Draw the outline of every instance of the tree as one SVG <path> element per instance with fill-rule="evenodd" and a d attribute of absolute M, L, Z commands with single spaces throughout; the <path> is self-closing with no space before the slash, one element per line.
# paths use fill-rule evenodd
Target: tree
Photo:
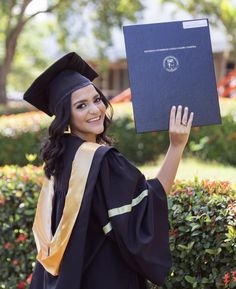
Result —
<path fill-rule="evenodd" d="M 26 9 L 33 0 L 0 0 L 0 17 L 1 21 L 0 32 L 0 103 L 6 103 L 6 92 L 7 78 L 11 68 L 15 55 L 19 39 L 25 27 L 28 23 L 32 19 L 39 14 L 46 13 L 50 13 L 56 17 L 58 26 L 60 29 L 59 40 L 62 45 L 66 46 L 66 41 L 71 35 L 70 31 L 74 30 L 74 35 L 76 34 L 73 25 L 70 20 L 83 14 L 84 9 L 89 9 L 93 12 L 94 32 L 97 38 L 104 44 L 107 40 L 113 27 L 121 26 L 124 20 L 127 19 L 132 21 L 136 19 L 137 13 L 143 9 L 143 7 L 140 0 L 95 0 L 91 2 L 87 0 L 48 0 L 48 6 L 46 10 L 38 11 L 31 15 L 26 15 Z"/>
<path fill-rule="evenodd" d="M 218 27 L 223 26 L 228 37 L 228 40 L 231 45 L 231 51 L 232 55 L 236 60 L 236 6 L 233 2 L 233 0 L 197 0 L 199 1 L 191 0 L 161 0 L 162 3 L 174 3 L 179 8 L 195 17 L 203 16 L 208 18 L 212 25 Z"/>

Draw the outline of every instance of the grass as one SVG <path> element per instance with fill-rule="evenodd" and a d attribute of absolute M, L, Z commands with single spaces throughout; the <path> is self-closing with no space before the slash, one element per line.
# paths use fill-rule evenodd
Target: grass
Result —
<path fill-rule="evenodd" d="M 197 159 L 191 158 L 183 158 L 178 169 L 176 179 L 182 179 L 193 180 L 197 176 L 199 180 L 203 179 L 207 179 L 223 181 L 229 181 L 236 186 L 236 167 L 229 166 L 225 166 L 221 164 L 217 163 L 212 163 L 214 162 L 208 163 Z M 155 177 L 163 161 L 163 157 L 154 163 L 147 164 L 139 167 L 140 170 L 149 178 Z"/>
<path fill-rule="evenodd" d="M 119 103 L 113 104 L 114 112 L 114 118 L 126 116 L 128 115 L 132 117 L 133 118 L 132 102 L 125 102 L 123 103 Z M 235 115 L 236 111 L 236 99 L 230 99 L 224 98 L 226 99 L 220 98 L 219 101 L 220 109 L 222 117 L 223 116 L 234 113 Z"/>
<path fill-rule="evenodd" d="M 176 179 L 187 179 L 192 180 L 195 176 L 201 179 L 207 179 L 223 181 L 229 181 L 236 186 L 236 167 L 221 165 L 223 164 L 202 161 L 198 159 L 192 158 L 183 158 L 180 164 L 177 174 Z M 219 103 L 222 116 L 229 114 L 236 114 L 236 99 L 220 99 Z M 127 115 L 133 116 L 132 111 L 132 103 L 121 103 L 114 105 L 114 118 L 121 117 Z M 139 167 L 140 169 L 146 176 L 150 178 L 155 176 L 162 162 L 163 157 L 154 163 L 147 164 L 143 166 Z"/>

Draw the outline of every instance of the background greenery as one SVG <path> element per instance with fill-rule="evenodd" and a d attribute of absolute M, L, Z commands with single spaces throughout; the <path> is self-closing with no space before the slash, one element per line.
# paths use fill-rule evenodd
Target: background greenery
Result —
<path fill-rule="evenodd" d="M 21 113 L 0 117 L 0 165 L 11 164 L 26 165 L 28 161 L 25 156 L 28 154 L 38 154 L 41 143 L 46 135 L 47 128 L 52 119 L 40 112 L 29 112 Z M 185 152 L 185 157 L 195 157 L 207 161 L 216 161 L 225 164 L 236 166 L 236 152 L 235 148 L 236 138 L 236 101 L 230 100 L 221 102 L 222 112 L 222 125 L 209 126 L 198 128 L 193 128 Z M 115 114 L 113 123 L 109 131 L 110 135 L 117 141 L 116 146 L 125 156 L 136 164 L 141 165 L 156 159 L 167 150 L 169 142 L 168 132 L 160 132 L 136 134 L 132 114 L 132 109 L 130 104 L 126 103 L 121 105 L 114 105 Z M 38 165 L 42 163 L 38 157 L 32 163 Z"/>
<path fill-rule="evenodd" d="M 177 181 L 169 196 L 170 243 L 173 261 L 173 266 L 170 274 L 163 288 L 185 289 L 192 288 L 208 289 L 225 288 L 224 279 L 226 274 L 230 274 L 228 288 L 236 288 L 233 273 L 236 269 L 236 191 L 226 182 L 199 181 L 195 179 L 194 181 Z M 42 167 L 36 167 L 31 164 L 21 168 L 17 166 L 7 166 L 0 168 L 0 216 L 0 288 L 10 289 L 21 288 L 28 288 L 35 260 L 36 251 L 31 228 L 34 216 L 38 194 L 42 183 Z M 154 289 L 155 285 L 149 285 Z"/>
<path fill-rule="evenodd" d="M 236 192 L 229 182 L 191 179 L 190 181 L 177 180 L 169 196 L 170 240 L 173 262 L 171 273 L 162 289 L 200 288 L 201 289 L 236 288 Z M 18 165 L 5 165 L 0 168 L 0 262 L 0 288 L 27 288 L 30 282 L 36 254 L 35 245 L 31 229 L 38 195 L 42 182 L 43 175 L 42 166 L 29 165 L 18 167 L 30 162 L 40 165 L 40 160 L 35 158 L 39 148 L 39 144 L 44 137 L 51 119 L 41 112 L 35 111 L 19 112 L 19 107 L 16 107 L 16 111 L 12 108 L 13 115 L 1 115 L 0 120 L 0 158 L 2 165 L 7 162 Z M 130 103 L 114 106 L 114 123 L 110 132 L 115 138 L 120 140 L 117 146 L 126 156 L 139 165 L 141 170 L 146 174 L 152 173 L 146 162 L 152 160 L 157 160 L 159 155 L 165 151 L 168 145 L 168 133 L 149 133 L 136 135 L 135 132 Z M 186 156 L 196 156 L 208 162 L 214 158 L 222 163 L 232 163 L 235 167 L 235 138 L 236 126 L 234 115 L 236 106 L 234 101 L 222 101 L 221 108 L 223 119 L 223 125 L 193 129 L 190 141 L 186 151 Z M 222 173 L 218 170 L 218 177 L 224 178 Z M 158 287 L 150 283 L 150 288 L 154 289 Z M 155 174 L 157 169 L 155 164 Z"/>

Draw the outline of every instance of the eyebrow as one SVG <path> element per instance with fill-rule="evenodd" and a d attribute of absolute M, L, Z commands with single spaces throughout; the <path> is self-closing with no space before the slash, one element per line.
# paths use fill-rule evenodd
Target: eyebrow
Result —
<path fill-rule="evenodd" d="M 78 104 L 79 103 L 83 103 L 89 101 L 87 99 L 83 99 L 78 101 L 77 101 L 72 105 L 74 106 Z M 98 96 L 100 96 L 98 93 L 97 94 L 93 96 L 93 100 L 94 99 Z"/>

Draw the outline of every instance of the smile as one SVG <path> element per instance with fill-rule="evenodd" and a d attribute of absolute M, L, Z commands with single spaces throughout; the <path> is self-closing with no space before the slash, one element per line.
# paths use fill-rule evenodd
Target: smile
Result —
<path fill-rule="evenodd" d="M 87 122 L 90 123 L 99 121 L 101 118 L 101 116 L 94 118 L 88 120 Z"/>

